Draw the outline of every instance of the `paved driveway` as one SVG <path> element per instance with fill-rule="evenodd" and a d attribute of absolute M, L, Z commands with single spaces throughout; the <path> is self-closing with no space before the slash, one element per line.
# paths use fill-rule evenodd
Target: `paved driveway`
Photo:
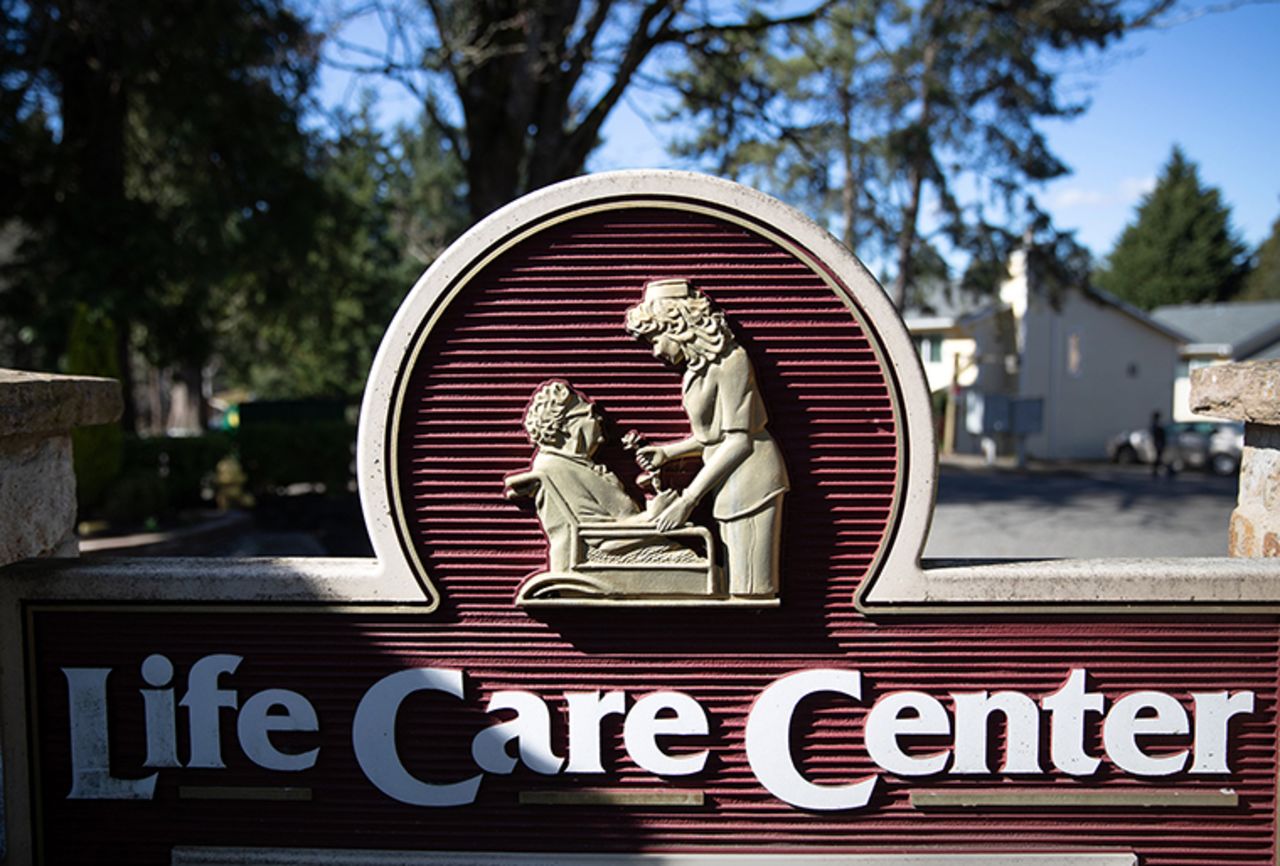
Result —
<path fill-rule="evenodd" d="M 1151 478 L 1149 468 L 1102 465 L 1055 468 L 1035 467 L 1023 473 L 1011 469 L 944 466 L 941 474 L 937 507 L 925 554 L 929 557 L 1035 556 L 1068 557 L 1226 556 L 1228 518 L 1236 500 L 1237 480 L 1186 471 L 1174 477 Z"/>

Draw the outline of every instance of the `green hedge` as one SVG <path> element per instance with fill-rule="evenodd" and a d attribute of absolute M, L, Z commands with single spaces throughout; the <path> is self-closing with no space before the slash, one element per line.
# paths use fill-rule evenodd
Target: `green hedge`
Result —
<path fill-rule="evenodd" d="M 119 425 L 111 423 L 72 430 L 74 472 L 77 480 L 77 501 L 82 510 L 92 509 L 104 501 L 124 467 L 123 446 L 123 431 Z M 114 322 L 104 314 L 78 302 L 71 324 L 68 337 L 68 352 L 65 373 L 119 378 L 116 348 L 118 333 Z"/>
<path fill-rule="evenodd" d="M 252 500 L 243 496 L 242 487 L 256 493 L 269 493 L 296 483 L 322 484 L 329 494 L 346 493 L 353 478 L 355 427 L 344 421 L 310 421 L 304 424 L 285 422 L 259 422 L 235 431 L 213 431 L 193 437 L 125 437 L 123 444 L 123 465 L 113 479 L 97 491 L 98 499 L 82 508 L 82 518 L 103 518 L 114 523 L 132 524 L 166 520 L 183 510 L 224 505 L 229 499 L 243 505 Z M 219 488 L 230 484 L 228 478 L 237 478 L 230 496 L 218 497 Z M 245 475 L 241 478 L 234 469 L 236 462 Z M 230 459 L 231 464 L 224 464 L 220 479 L 219 464 Z"/>
<path fill-rule="evenodd" d="M 98 506 L 90 511 L 90 516 L 99 516 L 115 523 L 139 523 L 162 520 L 173 516 L 182 510 L 212 506 L 217 464 L 223 459 L 234 455 L 234 438 L 226 432 L 212 432 L 192 437 L 125 437 L 123 444 L 123 465 L 119 475 L 105 492 Z"/>
<path fill-rule="evenodd" d="M 257 493 L 272 491 L 297 483 L 323 484 L 328 494 L 345 493 L 354 477 L 352 466 L 356 431 L 354 426 L 344 421 L 310 421 L 304 424 L 281 422 L 260 422 L 242 425 L 237 432 L 239 456 L 251 490 Z"/>
<path fill-rule="evenodd" d="M 223 431 L 211 431 L 198 436 L 132 438 L 127 440 L 125 450 L 126 472 L 138 472 L 160 479 L 167 491 L 165 499 L 168 509 L 180 509 L 207 506 L 211 501 L 213 477 L 219 461 L 236 453 L 233 434 Z"/>

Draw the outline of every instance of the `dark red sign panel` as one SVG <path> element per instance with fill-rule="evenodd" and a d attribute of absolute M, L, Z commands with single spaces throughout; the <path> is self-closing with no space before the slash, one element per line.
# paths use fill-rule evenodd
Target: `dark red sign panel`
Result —
<path fill-rule="evenodd" d="M 531 222 L 503 211 L 461 242 L 409 297 L 375 365 L 362 427 L 362 490 L 376 548 L 401 555 L 430 603 L 368 597 L 310 573 L 304 560 L 270 567 L 316 584 L 313 601 L 192 596 L 163 605 L 86 592 L 25 602 L 33 853 L 43 864 L 170 863 L 175 848 L 503 852 L 621 852 L 989 855 L 1120 852 L 1145 865 L 1275 863 L 1278 628 L 1272 616 L 1022 612 L 868 618 L 854 604 L 859 587 L 884 572 L 904 534 L 920 539 L 928 513 L 908 513 L 912 496 L 928 505 L 932 455 L 908 447 L 931 427 L 922 377 L 905 335 L 870 320 L 869 276 L 826 265 L 812 244 L 750 207 L 711 203 L 649 191 L 542 208 Z M 708 483 L 705 468 L 738 446 L 736 466 L 767 466 L 763 497 L 724 494 L 735 468 Z M 643 474 L 656 474 L 664 504 L 707 485 L 673 535 L 660 527 L 665 507 L 639 512 Z M 644 302 L 677 300 L 688 331 L 646 331 L 628 311 Z M 749 560 L 777 581 L 763 591 L 741 592 L 738 569 Z M 654 446 L 699 451 L 702 461 L 651 460 Z M 708 560 L 703 584 L 681 584 L 687 558 Z M 549 490 L 558 477 L 578 486 L 560 514 Z M 711 344 L 705 358 L 682 354 L 659 339 Z M 524 594 L 532 574 L 545 576 L 546 595 Z"/>
<path fill-rule="evenodd" d="M 748 614 L 708 624 L 706 613 L 625 611 L 605 625 L 580 615 L 505 623 L 479 613 L 436 619 L 391 615 L 139 613 L 46 609 L 31 614 L 35 682 L 41 687 L 33 725 L 39 762 L 38 811 L 45 863 L 167 863 L 172 845 L 514 851 L 683 851 L 816 849 L 829 852 L 958 851 L 1135 850 L 1143 864 L 1267 864 L 1274 858 L 1277 629 L 1270 622 L 1235 622 L 1214 628 L 1197 621 L 873 625 L 849 611 L 832 613 L 822 628 L 797 631 L 795 621 Z M 1106 695 L 1108 707 L 1134 690 L 1165 690 L 1192 713 L 1191 692 L 1253 690 L 1256 710 L 1230 723 L 1229 774 L 1140 778 L 1119 770 L 1106 756 L 1099 715 L 1089 715 L 1081 746 L 1104 761 L 1090 777 L 1071 777 L 1051 766 L 1049 714 L 1044 713 L 1038 752 L 1043 774 L 899 777 L 876 766 L 866 751 L 867 710 L 886 695 L 913 689 L 935 695 L 954 717 L 953 692 L 1016 690 L 1038 700 L 1060 688 L 1072 668 L 1088 669 L 1089 689 Z M 419 667 L 465 671 L 463 698 L 430 691 L 413 694 L 398 710 L 395 747 L 406 768 L 421 780 L 444 784 L 476 776 L 470 743 L 479 731 L 513 715 L 483 711 L 498 690 L 524 690 L 543 699 L 550 710 L 552 751 L 568 757 L 567 692 L 622 691 L 630 707 L 652 692 L 679 690 L 706 708 L 707 735 L 658 739 L 672 755 L 710 751 L 702 773 L 666 779 L 637 767 L 623 742 L 621 717 L 606 718 L 599 747 L 605 773 L 538 773 L 521 764 L 509 775 L 485 773 L 473 804 L 442 808 L 399 803 L 376 788 L 353 754 L 352 733 L 356 711 L 371 687 L 390 674 Z M 142 662 L 158 652 L 173 662 L 178 757 L 185 763 L 190 753 L 190 707 L 183 704 L 192 665 L 213 653 L 242 656 L 238 670 L 219 679 L 240 707 L 267 688 L 297 691 L 315 707 L 318 731 L 273 733 L 271 741 L 288 754 L 319 749 L 314 766 L 300 772 L 267 771 L 244 756 L 235 707 L 218 709 L 222 769 L 147 769 Z M 787 743 L 806 778 L 832 787 L 876 775 L 880 781 L 865 808 L 833 812 L 795 808 L 763 789 L 747 760 L 743 729 L 758 695 L 782 676 L 818 667 L 860 671 L 864 700 L 820 693 L 799 706 Z M 106 668 L 112 775 L 126 780 L 158 774 L 152 799 L 127 801 L 73 800 L 66 667 Z M 1227 787 L 1238 794 L 1236 806 L 1069 806 L 1076 793 L 1216 792 Z M 937 809 L 913 806 L 912 794 L 1014 789 L 1061 796 L 1063 804 Z M 600 790 L 703 795 L 692 805 L 545 805 L 528 801 L 531 794 Z M 910 755 L 955 752 L 953 736 L 902 738 Z M 1188 749 L 1190 736 L 1147 737 L 1143 747 L 1157 755 Z M 998 771 L 1006 744 L 998 718 L 992 729 L 991 763 Z"/>

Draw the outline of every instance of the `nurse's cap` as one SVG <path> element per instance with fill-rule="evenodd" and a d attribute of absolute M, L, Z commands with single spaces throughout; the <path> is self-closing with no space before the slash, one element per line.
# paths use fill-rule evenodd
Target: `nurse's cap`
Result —
<path fill-rule="evenodd" d="M 689 297 L 690 289 L 688 279 L 663 279 L 647 282 L 644 287 L 645 291 L 644 298 L 646 302 L 664 298 L 682 298 Z"/>

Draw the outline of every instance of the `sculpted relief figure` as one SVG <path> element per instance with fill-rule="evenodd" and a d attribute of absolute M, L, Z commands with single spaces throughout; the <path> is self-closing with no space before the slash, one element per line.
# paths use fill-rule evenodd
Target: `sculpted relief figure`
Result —
<path fill-rule="evenodd" d="M 767 416 L 746 351 L 737 344 L 722 314 L 684 279 L 648 282 L 642 302 L 627 312 L 626 330 L 652 344 L 655 357 L 685 370 L 682 401 L 692 429 L 689 438 L 657 445 L 639 442 L 636 461 L 655 478 L 653 495 L 642 509 L 613 472 L 593 460 L 604 431 L 595 404 L 562 380 L 547 381 L 535 391 L 525 412 L 524 427 L 536 450 L 528 471 L 505 478 L 508 498 L 531 499 L 548 541 L 548 569 L 525 578 L 516 599 L 524 605 L 696 599 L 769 602 L 778 594 L 781 508 L 788 481 L 780 450 L 766 429 Z M 702 465 L 684 490 L 662 490 L 661 467 L 676 461 L 700 456 Z M 688 522 L 696 506 L 709 497 L 723 555 L 709 528 Z"/>
<path fill-rule="evenodd" d="M 505 478 L 508 498 L 531 498 L 548 542 L 548 570 L 528 577 L 517 594 L 520 602 L 568 598 L 659 597 L 672 593 L 695 596 L 713 594 L 718 577 L 709 532 L 692 527 L 668 534 L 658 531 L 652 519 L 674 499 L 672 491 L 657 495 L 643 511 L 614 473 L 593 459 L 602 439 L 603 424 L 594 404 L 564 381 L 554 380 L 541 385 L 533 395 L 524 417 L 525 432 L 536 449 L 529 471 Z"/>
<path fill-rule="evenodd" d="M 652 344 L 654 356 L 676 367 L 684 367 L 682 404 L 690 422 L 691 436 L 678 441 L 640 449 L 636 458 L 647 469 L 654 469 L 673 459 L 701 455 L 703 465 L 687 488 L 657 516 L 656 524 L 661 531 L 683 524 L 701 500 L 710 495 L 726 556 L 729 595 L 744 598 L 773 598 L 779 590 L 779 553 L 783 497 L 788 488 L 788 478 L 780 449 L 767 430 L 767 414 L 749 357 L 733 336 L 722 313 L 712 307 L 708 299 L 685 280 L 658 280 L 646 284 L 643 301 L 628 311 L 626 325 L 629 333 Z"/>

